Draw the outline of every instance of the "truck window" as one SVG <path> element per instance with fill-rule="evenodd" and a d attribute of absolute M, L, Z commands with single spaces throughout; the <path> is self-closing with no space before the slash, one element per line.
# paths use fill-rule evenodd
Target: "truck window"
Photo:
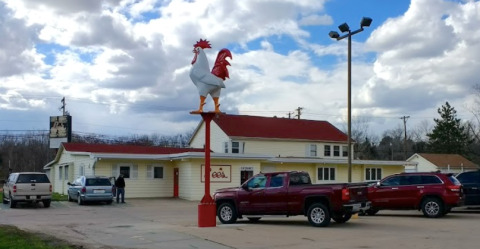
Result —
<path fill-rule="evenodd" d="M 391 177 L 387 179 L 382 182 L 381 183 L 382 186 L 396 186 L 400 185 L 400 177 L 398 176 L 395 176 Z"/>
<path fill-rule="evenodd" d="M 266 181 L 267 177 L 263 175 L 258 175 L 250 180 L 247 184 L 248 188 L 265 188 L 266 184 Z M 258 186 L 255 185 L 259 184 L 258 185 Z"/>
<path fill-rule="evenodd" d="M 271 178 L 270 183 L 270 187 L 282 187 L 284 182 L 285 174 L 275 174 L 277 175 L 272 175 Z"/>
<path fill-rule="evenodd" d="M 308 174 L 295 173 L 291 173 L 290 176 L 290 186 L 301 185 L 307 185 L 311 184 L 311 180 Z"/>
<path fill-rule="evenodd" d="M 470 183 L 479 183 L 480 181 L 480 173 L 478 172 L 465 172 L 460 174 L 455 178 L 463 184 Z"/>
<path fill-rule="evenodd" d="M 45 174 L 20 174 L 17 180 L 17 183 L 50 183 L 49 179 L 48 178 Z"/>

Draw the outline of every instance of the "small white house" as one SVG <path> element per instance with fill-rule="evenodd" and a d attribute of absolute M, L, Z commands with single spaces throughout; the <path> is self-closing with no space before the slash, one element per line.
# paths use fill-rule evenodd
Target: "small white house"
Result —
<path fill-rule="evenodd" d="M 415 172 L 427 172 L 436 171 L 440 170 L 441 172 L 450 173 L 460 173 L 466 171 L 476 170 L 480 167 L 469 160 L 460 155 L 456 154 L 436 154 L 420 153 L 416 153 L 406 160 L 410 163 L 417 163 L 417 166 L 406 166 L 406 171 Z"/>

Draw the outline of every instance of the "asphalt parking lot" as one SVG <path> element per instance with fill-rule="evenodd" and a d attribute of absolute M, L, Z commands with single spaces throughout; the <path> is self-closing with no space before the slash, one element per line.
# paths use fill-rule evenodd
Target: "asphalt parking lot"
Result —
<path fill-rule="evenodd" d="M 351 220 L 345 224 L 332 223 L 328 228 L 315 228 L 310 226 L 305 217 L 276 218 L 265 218 L 255 224 L 243 221 L 230 225 L 219 225 L 214 228 L 197 228 L 197 202 L 172 199 L 154 199 L 152 200 L 127 200 L 127 204 L 116 204 L 108 205 L 96 204 L 79 206 L 75 203 L 63 202 L 54 202 L 50 208 L 43 208 L 41 204 L 35 207 L 22 205 L 15 209 L 9 209 L 7 205 L 0 204 L 0 224 L 11 224 L 22 228 L 45 233 L 91 248 L 199 248 L 211 249 L 236 248 L 246 249 L 273 248 L 385 248 L 393 249 L 400 248 L 478 248 L 478 229 L 480 222 L 480 210 L 461 211 L 457 210 L 440 219 L 428 219 L 423 217 L 421 212 L 409 211 L 384 211 L 373 217 L 366 216 Z"/>

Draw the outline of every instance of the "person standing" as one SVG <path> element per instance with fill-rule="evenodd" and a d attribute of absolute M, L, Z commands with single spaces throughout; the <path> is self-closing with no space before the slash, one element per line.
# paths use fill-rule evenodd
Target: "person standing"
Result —
<path fill-rule="evenodd" d="M 125 203 L 124 199 L 125 191 L 125 182 L 123 176 L 123 174 L 120 174 L 118 178 L 115 182 L 116 188 L 116 199 L 118 204 L 119 202 L 120 193 L 122 196 L 121 200 L 123 204 L 124 203 Z"/>

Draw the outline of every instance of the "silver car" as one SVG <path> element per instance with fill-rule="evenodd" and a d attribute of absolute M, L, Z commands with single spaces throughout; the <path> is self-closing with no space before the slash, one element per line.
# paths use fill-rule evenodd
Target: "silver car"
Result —
<path fill-rule="evenodd" d="M 68 201 L 76 201 L 79 205 L 83 205 L 86 202 L 105 202 L 110 205 L 113 201 L 113 190 L 114 186 L 110 181 L 108 177 L 102 176 L 81 176 L 76 179 L 73 183 L 68 182 L 69 187 L 67 193 L 68 197 Z"/>

